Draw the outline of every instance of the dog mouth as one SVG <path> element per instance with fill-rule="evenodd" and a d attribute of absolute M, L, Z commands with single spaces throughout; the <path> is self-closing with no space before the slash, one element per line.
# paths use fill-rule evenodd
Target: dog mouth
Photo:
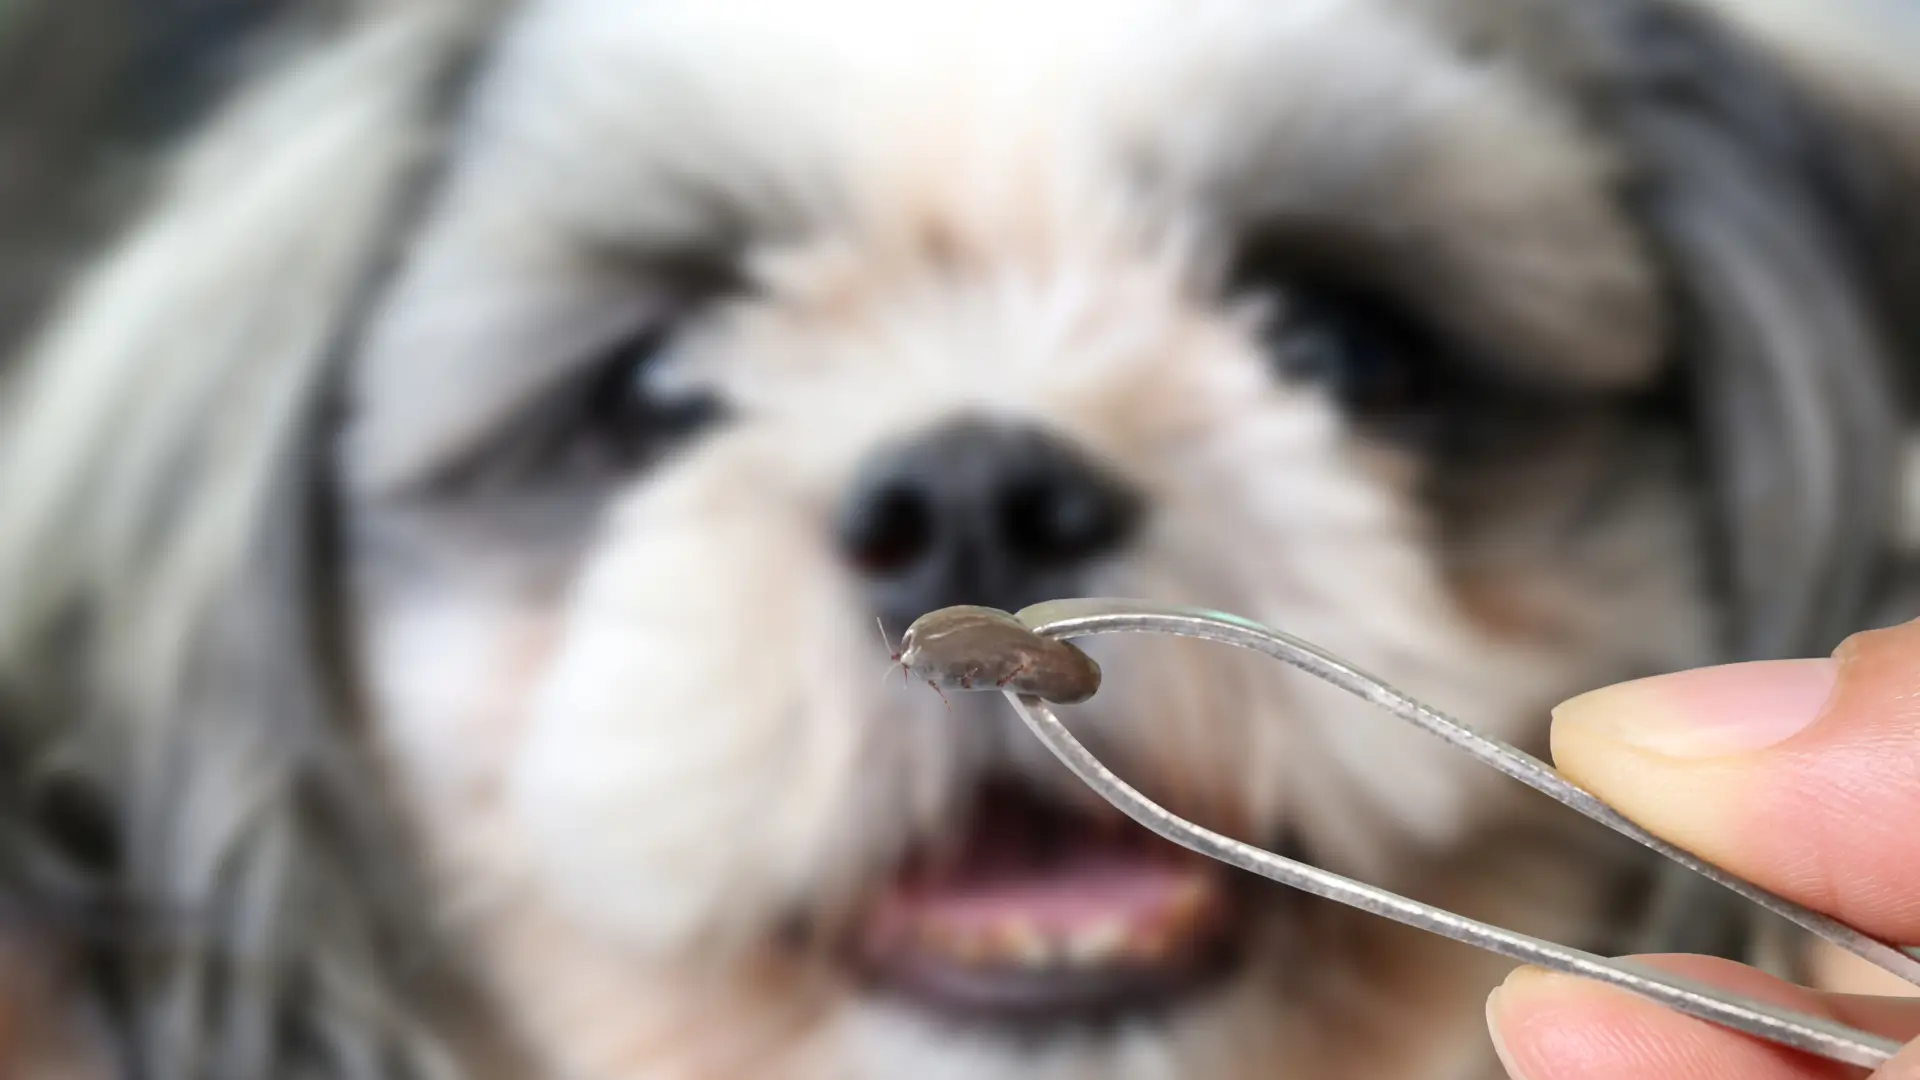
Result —
<path fill-rule="evenodd" d="M 1166 842 L 1115 812 L 1100 814 L 1053 804 L 1017 781 L 984 784 L 951 842 L 912 852 L 866 907 L 854 931 L 854 957 L 861 974 L 877 990 L 944 1014 L 1005 1022 L 1057 1022 L 1162 1008 L 1191 995 L 1227 973 L 1241 935 L 1245 913 L 1225 867 Z"/>

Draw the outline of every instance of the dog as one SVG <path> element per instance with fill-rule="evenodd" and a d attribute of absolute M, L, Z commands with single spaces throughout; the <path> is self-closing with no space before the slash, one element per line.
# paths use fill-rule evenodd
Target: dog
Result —
<path fill-rule="evenodd" d="M 879 3 L 874 0 L 392 0 L 352 7 L 290 42 L 210 116 L 10 370 L 0 456 L 0 715 L 7 753 L 0 870 L 60 993 L 39 994 L 106 1076 L 365 1078 L 1484 1078 L 1499 1075 L 1481 1009 L 1507 962 L 1240 878 L 1157 844 L 1081 790 L 992 695 L 938 696 L 894 680 L 886 640 L 932 608 L 1120 594 L 1214 606 L 1288 629 L 1495 735 L 1541 752 L 1553 703 L 1603 683 L 1712 662 L 1822 652 L 1852 630 L 1906 616 L 1915 534 L 1905 435 L 1920 322 L 1920 31 L 1896 3 L 1418 0 Z M 1776 936 L 1716 894 L 1676 886 L 1640 851 L 1291 670 L 1188 641 L 1090 639 L 1106 683 L 1066 720 L 1147 795 L 1218 830 L 1505 925 L 1607 952 L 1658 945 L 1753 958 Z"/>

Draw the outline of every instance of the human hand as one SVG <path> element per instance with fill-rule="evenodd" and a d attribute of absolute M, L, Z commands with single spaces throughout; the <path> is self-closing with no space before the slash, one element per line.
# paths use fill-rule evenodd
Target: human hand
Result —
<path fill-rule="evenodd" d="M 1853 636 L 1828 659 L 1752 663 L 1696 670 L 1609 687 L 1569 701 L 1555 711 L 1551 744 L 1557 768 L 1651 831 L 1783 896 L 1898 945 L 1920 944 L 1920 654 L 1920 621 Z M 1864 1071 L 1818 1059 L 1691 1018 L 1602 984 L 1521 967 L 1490 997 L 1487 1012 L 1496 1047 L 1514 1080 L 1794 1080 L 1862 1076 Z M 1697 956 L 1643 957 L 1659 966 L 1759 998 L 1905 1041 L 1920 1039 L 1920 1000 L 1810 991 L 1732 962 Z M 1872 1075 L 1875 1080 L 1920 1080 L 1920 1040 Z"/>

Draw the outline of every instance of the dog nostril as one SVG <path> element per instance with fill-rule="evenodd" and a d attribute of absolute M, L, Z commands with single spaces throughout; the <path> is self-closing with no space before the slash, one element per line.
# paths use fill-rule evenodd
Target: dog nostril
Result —
<path fill-rule="evenodd" d="M 847 551 L 861 569 L 874 574 L 898 573 L 912 566 L 926 556 L 933 546 L 935 527 L 933 508 L 924 492 L 902 484 L 893 484 L 878 490 L 862 501 L 847 523 L 844 538 Z"/>
<path fill-rule="evenodd" d="M 1016 485 L 1003 496 L 1000 509 L 1002 540 L 1011 554 L 1036 563 L 1068 562 L 1098 555 L 1117 546 L 1124 538 L 1130 517 L 1124 496 L 1099 484 L 1035 482 Z"/>
<path fill-rule="evenodd" d="M 1127 544 L 1145 507 L 1130 483 L 1063 437 L 1021 424 L 968 417 L 880 447 L 854 476 L 835 528 L 845 560 L 866 579 L 874 609 L 901 629 L 921 614 L 952 604 L 980 604 L 1012 610 L 1076 588 L 1077 574 L 1095 559 L 1119 553 Z"/>

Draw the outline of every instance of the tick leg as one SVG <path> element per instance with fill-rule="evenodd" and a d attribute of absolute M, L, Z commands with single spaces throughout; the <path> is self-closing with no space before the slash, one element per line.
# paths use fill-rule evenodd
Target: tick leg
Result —
<path fill-rule="evenodd" d="M 1025 675 L 1032 671 L 1033 665 L 1031 658 L 1023 658 L 1018 667 L 996 682 L 996 686 L 1003 689 L 1012 681 Z"/>
<path fill-rule="evenodd" d="M 938 684 L 930 679 L 926 682 L 929 687 L 934 689 L 936 693 L 947 707 L 951 712 L 951 703 L 949 699 L 946 699 Z"/>

